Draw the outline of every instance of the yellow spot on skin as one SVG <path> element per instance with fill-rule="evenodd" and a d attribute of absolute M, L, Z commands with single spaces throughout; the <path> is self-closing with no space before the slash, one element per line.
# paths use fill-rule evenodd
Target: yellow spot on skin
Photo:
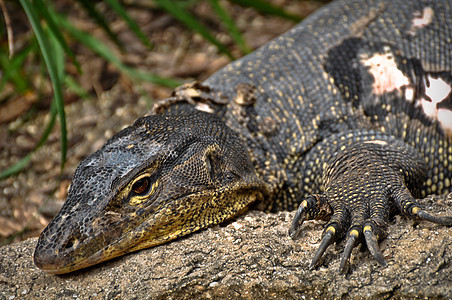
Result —
<path fill-rule="evenodd" d="M 365 226 L 363 230 L 364 232 L 368 231 L 372 231 L 372 227 L 370 225 L 366 225 L 368 226 Z"/>
<path fill-rule="evenodd" d="M 307 201 L 305 200 L 300 204 L 304 207 L 307 207 Z"/>
<path fill-rule="evenodd" d="M 350 230 L 350 235 L 353 236 L 358 237 L 359 236 L 359 232 L 355 229 L 351 231 Z"/>
<path fill-rule="evenodd" d="M 212 113 L 214 112 L 213 108 L 211 108 L 208 104 L 202 103 L 197 103 L 195 107 L 196 110 L 208 113 Z"/>
<path fill-rule="evenodd" d="M 327 228 L 326 231 L 326 232 L 330 232 L 334 235 L 336 230 L 335 229 L 333 226 L 331 226 Z"/>
<path fill-rule="evenodd" d="M 125 147 L 128 149 L 130 149 L 134 147 L 134 144 L 130 144 Z"/>
<path fill-rule="evenodd" d="M 421 209 L 418 207 L 414 207 L 411 212 L 413 213 L 411 214 L 417 215 L 418 213 Z"/>

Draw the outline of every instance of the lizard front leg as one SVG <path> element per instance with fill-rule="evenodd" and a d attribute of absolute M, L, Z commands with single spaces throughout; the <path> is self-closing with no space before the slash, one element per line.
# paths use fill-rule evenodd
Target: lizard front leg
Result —
<path fill-rule="evenodd" d="M 324 164 L 323 180 L 325 189 L 323 193 L 308 196 L 301 204 L 296 213 L 289 231 L 290 236 L 294 238 L 299 234 L 304 220 L 317 219 L 328 219 L 321 243 L 311 263 L 311 267 L 315 267 L 328 246 L 335 241 L 346 237 L 346 243 L 340 265 L 340 272 L 344 272 L 353 248 L 359 240 L 364 240 L 371 254 L 381 265 L 386 266 L 386 262 L 378 245 L 378 240 L 386 236 L 387 222 L 391 210 L 396 210 L 405 215 L 418 218 L 445 225 L 452 226 L 452 218 L 432 215 L 425 211 L 416 201 L 413 195 L 417 196 L 425 179 L 426 167 L 424 160 L 415 149 L 401 142 L 391 138 L 385 139 L 370 139 L 339 145 L 333 155 Z"/>

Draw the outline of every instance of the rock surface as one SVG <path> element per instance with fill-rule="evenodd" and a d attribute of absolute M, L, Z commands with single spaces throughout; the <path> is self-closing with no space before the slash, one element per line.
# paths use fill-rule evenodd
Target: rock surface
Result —
<path fill-rule="evenodd" d="M 294 212 L 283 212 L 276 214 L 268 214 L 257 211 L 250 211 L 227 224 L 211 228 L 170 243 L 121 257 L 105 263 L 69 274 L 56 276 L 47 274 L 36 268 L 31 260 L 36 242 L 36 238 L 0 248 L 0 299 L 39 298 L 44 299 L 76 299 L 178 299 L 207 298 L 256 299 L 363 298 L 452 298 L 452 229 L 427 222 L 416 222 L 397 215 L 391 223 L 388 237 L 380 243 L 389 265 L 384 269 L 375 262 L 367 251 L 353 250 L 349 271 L 346 275 L 337 274 L 343 242 L 330 246 L 320 264 L 315 270 L 308 270 L 309 263 L 320 241 L 322 225 L 315 221 L 305 223 L 303 237 L 295 242 L 287 237 L 287 229 Z M 452 216 L 452 194 L 443 197 L 427 198 L 421 201 L 429 210 Z"/>

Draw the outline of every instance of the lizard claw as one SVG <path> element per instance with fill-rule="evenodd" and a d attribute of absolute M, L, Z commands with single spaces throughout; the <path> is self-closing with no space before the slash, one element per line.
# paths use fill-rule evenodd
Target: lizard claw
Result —
<path fill-rule="evenodd" d="M 323 193 L 309 196 L 303 201 L 296 214 L 289 233 L 293 238 L 299 234 L 301 225 L 305 219 L 329 219 L 320 244 L 309 267 L 315 267 L 330 244 L 347 236 L 345 248 L 341 258 L 339 269 L 341 273 L 345 272 L 353 249 L 359 241 L 365 242 L 372 256 L 381 266 L 386 267 L 387 263 L 382 252 L 379 247 L 378 241 L 387 235 L 387 220 L 392 208 L 396 208 L 400 214 L 433 222 L 441 225 L 452 226 L 452 217 L 433 215 L 422 209 L 413 196 L 418 194 L 418 186 L 422 184 L 426 168 L 422 159 L 416 151 L 407 145 L 397 141 L 372 141 L 358 142 L 345 146 L 332 158 L 325 164 L 324 177 L 325 184 Z"/>
<path fill-rule="evenodd" d="M 435 223 L 447 226 L 452 226 L 452 217 L 444 217 L 432 215 L 427 212 L 419 207 L 418 206 L 414 206 L 411 210 L 411 214 L 423 220 L 426 220 Z"/>
<path fill-rule="evenodd" d="M 291 227 L 290 227 L 289 231 L 289 235 L 292 239 L 296 239 L 300 237 L 301 231 L 301 226 L 303 223 L 305 219 L 305 212 L 307 203 L 305 199 L 300 205 L 292 221 Z"/>
<path fill-rule="evenodd" d="M 375 259 L 378 263 L 384 267 L 386 267 L 387 263 L 378 245 L 378 239 L 377 237 L 372 230 L 372 226 L 365 226 L 363 231 L 364 233 L 365 240 L 370 253 Z"/>
<path fill-rule="evenodd" d="M 304 200 L 303 200 L 294 216 L 291 226 L 289 230 L 289 236 L 293 239 L 297 239 L 301 233 L 301 229 L 302 225 L 305 220 L 320 219 L 324 220 L 330 217 L 332 213 L 331 207 L 326 200 L 326 198 L 322 195 L 314 194 L 316 195 L 310 195 Z"/>
<path fill-rule="evenodd" d="M 310 269 L 313 269 L 316 265 L 324 253 L 326 249 L 332 242 L 336 232 L 335 226 L 331 225 L 325 230 L 325 232 L 319 247 L 316 252 L 312 260 L 310 265 Z"/>
<path fill-rule="evenodd" d="M 340 273 L 345 273 L 345 269 L 348 261 L 351 255 L 351 253 L 354 247 L 359 236 L 359 234 L 358 230 L 354 229 L 349 232 L 349 233 L 342 257 L 341 260 L 339 270 Z"/>

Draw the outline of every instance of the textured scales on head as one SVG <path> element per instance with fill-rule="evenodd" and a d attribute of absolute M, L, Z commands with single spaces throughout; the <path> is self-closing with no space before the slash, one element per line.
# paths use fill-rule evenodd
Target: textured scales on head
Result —
<path fill-rule="evenodd" d="M 256 176 L 244 149 L 235 141 L 238 137 L 228 128 L 205 113 L 194 113 L 187 116 L 152 116 L 139 119 L 134 125 L 125 129 L 112 138 L 99 150 L 81 162 L 75 173 L 67 200 L 59 213 L 41 234 L 35 253 L 35 264 L 51 273 L 66 273 L 133 251 L 159 244 L 219 222 L 238 213 L 250 203 L 262 196 L 263 185 Z M 230 197 L 231 201 L 219 201 L 221 197 Z"/>

